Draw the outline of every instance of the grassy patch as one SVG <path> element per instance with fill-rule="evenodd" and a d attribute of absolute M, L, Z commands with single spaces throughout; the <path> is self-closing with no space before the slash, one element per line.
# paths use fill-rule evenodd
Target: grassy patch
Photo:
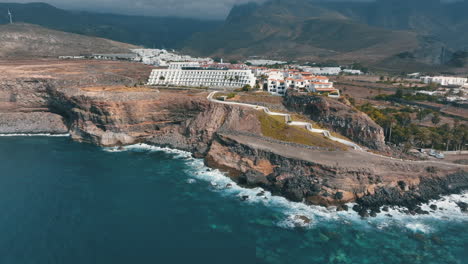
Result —
<path fill-rule="evenodd" d="M 289 126 L 285 123 L 283 117 L 273 117 L 266 114 L 262 112 L 258 112 L 258 117 L 261 124 L 262 134 L 267 137 L 282 141 L 317 147 L 328 148 L 331 150 L 338 149 L 345 150 L 349 149 L 344 145 L 330 140 L 319 134 L 309 132 L 304 128 Z"/>

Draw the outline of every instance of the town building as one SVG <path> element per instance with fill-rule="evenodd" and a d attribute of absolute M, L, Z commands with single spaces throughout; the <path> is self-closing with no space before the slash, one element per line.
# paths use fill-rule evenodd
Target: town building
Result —
<path fill-rule="evenodd" d="M 225 88 L 240 88 L 249 85 L 254 88 L 256 81 L 256 79 L 251 70 L 225 69 L 199 68 L 183 68 L 179 69 L 154 69 L 151 74 L 147 85 L 169 85 L 173 86 L 196 87 Z"/>
<path fill-rule="evenodd" d="M 211 58 L 197 58 L 186 55 L 176 54 L 178 53 L 168 51 L 163 49 L 132 49 L 131 51 L 137 55 L 137 61 L 140 61 L 145 64 L 153 65 L 162 67 L 167 66 L 171 63 L 178 62 L 183 63 L 196 62 L 200 64 L 209 64 L 214 62 Z"/>
<path fill-rule="evenodd" d="M 265 66 L 274 65 L 287 64 L 287 62 L 283 61 L 270 60 L 262 59 L 255 59 L 251 60 L 248 60 L 245 62 L 255 66 Z"/>
<path fill-rule="evenodd" d="M 309 72 L 315 75 L 339 75 L 341 72 L 342 71 L 340 67 L 304 67 L 304 71 Z"/>
<path fill-rule="evenodd" d="M 190 61 L 186 61 L 184 62 L 169 62 L 168 64 L 168 68 L 171 69 L 179 69 L 191 67 L 200 67 L 200 63 L 198 62 Z"/>
<path fill-rule="evenodd" d="M 91 56 L 93 59 L 104 60 L 118 60 L 133 61 L 137 59 L 137 55 L 133 53 L 126 53 L 122 54 L 94 54 Z"/>
<path fill-rule="evenodd" d="M 344 69 L 343 68 L 342 73 L 352 75 L 361 75 L 364 73 L 360 70 L 348 69 Z"/>
<path fill-rule="evenodd" d="M 442 86 L 464 86 L 468 82 L 467 78 L 454 77 L 438 76 L 426 76 L 420 78 L 422 82 L 426 83 L 427 84 L 436 83 L 441 85 Z"/>
<path fill-rule="evenodd" d="M 273 69 L 265 73 L 268 77 L 266 81 L 266 89 L 270 94 L 275 95 L 282 96 L 286 95 L 286 90 L 293 90 L 299 92 L 303 92 L 326 93 L 334 95 L 339 97 L 339 91 L 333 87 L 333 82 L 329 81 L 328 77 L 322 76 L 316 76 L 309 72 L 302 72 L 298 70 L 294 69 L 287 69 L 283 70 Z"/>

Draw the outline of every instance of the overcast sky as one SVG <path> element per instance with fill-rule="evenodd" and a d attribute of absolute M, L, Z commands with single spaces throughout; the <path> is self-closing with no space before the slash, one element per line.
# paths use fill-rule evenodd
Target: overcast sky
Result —
<path fill-rule="evenodd" d="M 0 2 L 25 3 L 30 2 L 46 2 L 60 8 L 69 9 L 128 14 L 155 16 L 170 16 L 193 17 L 209 19 L 224 19 L 235 4 L 240 4 L 248 2 L 261 2 L 266 0 L 28 0 L 0 0 Z M 371 0 L 340 0 L 343 1 L 373 1 Z M 339 0 L 321 0 L 324 1 L 341 1 Z"/>

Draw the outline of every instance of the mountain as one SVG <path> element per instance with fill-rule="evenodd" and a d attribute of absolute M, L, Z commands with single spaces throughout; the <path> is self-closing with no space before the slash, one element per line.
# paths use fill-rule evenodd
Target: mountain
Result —
<path fill-rule="evenodd" d="M 179 45 L 191 37 L 193 33 L 198 32 L 210 31 L 222 22 L 216 21 L 206 21 L 184 18 L 131 16 L 85 12 L 78 12 L 63 10 L 44 3 L 15 4 L 9 3 L 0 3 L 0 24 L 4 24 L 8 23 L 7 9 L 10 9 L 13 13 L 15 22 L 20 22 L 40 25 L 48 28 L 67 32 L 99 37 L 110 39 L 118 41 L 147 47 L 164 48 L 178 48 Z"/>
<path fill-rule="evenodd" d="M 416 32 L 421 35 L 433 37 L 442 41 L 449 47 L 455 49 L 468 49 L 468 34 L 465 33 L 468 26 L 468 1 L 464 0 L 458 1 L 422 0 L 379 0 L 366 3 L 336 2 L 320 3 L 324 7 L 336 11 L 352 19 L 365 24 L 378 27 L 396 30 L 410 30 Z"/>
<path fill-rule="evenodd" d="M 418 45 L 417 35 L 413 32 L 393 30 L 371 26 L 351 19 L 339 12 L 306 0 L 274 0 L 261 4 L 250 4 L 233 8 L 225 23 L 220 27 L 212 32 L 198 33 L 186 43 L 185 51 L 203 55 L 235 57 L 265 56 L 288 60 L 292 59 L 309 60 L 330 60 L 351 61 L 360 60 L 368 62 L 374 62 L 405 51 L 415 49 Z"/>
<path fill-rule="evenodd" d="M 269 0 L 261 4 L 247 4 L 234 7 L 223 25 L 210 32 L 197 33 L 184 44 L 185 51 L 204 56 L 218 56 L 237 59 L 252 56 L 257 56 L 287 60 L 312 61 L 320 62 L 331 61 L 342 63 L 358 62 L 377 68 L 388 70 L 414 70 L 425 68 L 436 69 L 463 65 L 460 55 L 468 49 L 468 35 L 465 31 L 468 27 L 468 1 L 446 3 L 439 0 L 381 0 L 362 2 L 351 1 Z"/>
<path fill-rule="evenodd" d="M 57 57 L 63 55 L 75 55 L 97 53 L 128 53 L 129 49 L 136 48 L 136 46 L 100 38 L 86 36 L 52 30 L 35 25 L 19 23 L 10 25 L 0 25 L 0 58 L 17 58 L 40 57 Z"/>

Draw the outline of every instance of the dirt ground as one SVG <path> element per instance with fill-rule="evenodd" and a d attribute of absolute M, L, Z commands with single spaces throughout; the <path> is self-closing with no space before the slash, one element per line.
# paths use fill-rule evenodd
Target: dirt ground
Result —
<path fill-rule="evenodd" d="M 0 78 L 29 78 L 64 79 L 91 78 L 98 74 L 106 74 L 110 76 L 115 75 L 115 76 L 133 78 L 142 82 L 146 82 L 149 75 L 153 67 L 139 63 L 115 61 L 81 60 L 69 60 L 47 59 L 35 59 L 33 60 L 0 60 Z"/>

